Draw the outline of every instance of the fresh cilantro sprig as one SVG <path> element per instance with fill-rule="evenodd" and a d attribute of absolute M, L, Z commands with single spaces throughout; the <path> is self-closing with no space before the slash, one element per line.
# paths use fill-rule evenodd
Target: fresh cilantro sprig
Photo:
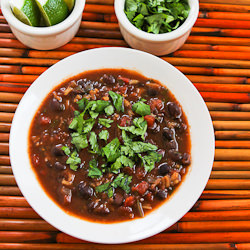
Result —
<path fill-rule="evenodd" d="M 165 33 L 170 32 L 178 28 L 185 20 L 188 16 L 190 8 L 187 0 L 126 0 L 125 5 L 125 13 L 130 22 L 134 25 L 139 29 L 149 33 L 159 34 L 160 33 Z"/>

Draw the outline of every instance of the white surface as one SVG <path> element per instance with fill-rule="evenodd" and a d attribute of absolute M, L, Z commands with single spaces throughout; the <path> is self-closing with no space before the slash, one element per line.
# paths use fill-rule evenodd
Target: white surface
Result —
<path fill-rule="evenodd" d="M 54 25 L 50 27 L 32 27 L 25 24 L 18 20 L 14 15 L 11 10 L 9 0 L 1 0 L 1 9 L 5 18 L 9 24 L 11 29 L 14 34 L 21 42 L 27 46 L 35 49 L 44 50 L 51 50 L 62 46 L 70 41 L 74 37 L 77 32 L 79 28 L 82 17 L 82 13 L 85 5 L 85 0 L 76 0 L 74 8 L 70 14 L 65 20 L 58 24 Z"/>
<path fill-rule="evenodd" d="M 214 155 L 214 133 L 210 115 L 204 102 L 197 90 L 187 78 L 179 71 L 171 65 L 163 60 L 144 52 L 131 49 L 121 48 L 103 48 L 85 51 L 66 58 L 53 66 L 41 75 L 31 86 L 25 94 L 17 108 L 12 124 L 10 136 L 10 155 L 12 168 L 19 187 L 21 191 L 29 203 L 38 214 L 52 225 L 62 231 L 77 238 L 100 243 L 124 243 L 139 240 L 151 236 L 164 230 L 172 225 L 188 212 L 197 200 L 205 187 L 211 171 Z M 99 69 L 102 68 L 123 68 L 137 71 L 149 78 L 157 79 L 166 86 L 175 96 L 180 103 L 184 111 L 187 116 L 191 132 L 191 141 L 192 145 L 191 149 L 192 163 L 186 176 L 175 194 L 159 208 L 143 218 L 120 223 L 110 224 L 102 224 L 90 222 L 71 216 L 66 213 L 61 209 L 47 196 L 38 182 L 31 167 L 27 151 L 28 133 L 31 122 L 42 101 L 52 89 L 56 85 L 60 84 L 63 80 L 87 70 Z"/>
<path fill-rule="evenodd" d="M 168 33 L 160 34 L 154 34 L 145 32 L 140 30 L 133 25 L 128 19 L 124 11 L 125 0 L 115 0 L 115 12 L 118 19 L 119 24 L 121 32 L 126 42 L 133 48 L 145 51 L 151 53 L 155 55 L 163 55 L 171 53 L 175 51 L 181 47 L 185 42 L 188 37 L 195 22 L 198 16 L 199 8 L 199 4 L 198 0 L 189 0 L 190 10 L 189 15 L 185 21 L 180 27 L 173 31 Z"/>

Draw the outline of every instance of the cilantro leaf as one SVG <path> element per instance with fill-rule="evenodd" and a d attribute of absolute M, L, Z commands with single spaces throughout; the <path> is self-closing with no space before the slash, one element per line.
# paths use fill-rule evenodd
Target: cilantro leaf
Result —
<path fill-rule="evenodd" d="M 89 169 L 88 176 L 92 178 L 97 178 L 101 176 L 102 176 L 102 172 L 97 166 L 97 161 L 94 159 L 93 159 L 89 161 Z"/>
<path fill-rule="evenodd" d="M 60 148 L 64 151 L 64 152 L 66 155 L 70 155 L 70 148 L 66 146 L 64 146 Z"/>
<path fill-rule="evenodd" d="M 150 106 L 141 101 L 137 101 L 139 102 L 133 104 L 132 109 L 133 111 L 142 116 L 150 115 L 151 113 Z"/>
<path fill-rule="evenodd" d="M 106 130 L 102 130 L 99 134 L 99 138 L 105 140 L 107 143 L 107 139 L 109 138 L 109 132 Z"/>
<path fill-rule="evenodd" d="M 110 124 L 114 122 L 114 121 L 109 119 L 99 118 L 98 122 L 100 122 L 98 123 L 108 128 L 112 127 L 111 126 Z"/>
<path fill-rule="evenodd" d="M 110 182 L 107 182 L 107 183 L 100 185 L 96 187 L 95 186 L 95 191 L 98 193 L 104 192 L 108 190 L 110 186 Z"/>
<path fill-rule="evenodd" d="M 89 133 L 92 129 L 95 123 L 95 119 L 91 118 L 87 120 L 83 120 L 83 125 L 82 129 L 83 133 Z"/>
<path fill-rule="evenodd" d="M 117 111 L 120 112 L 120 111 L 124 112 L 123 100 L 124 100 L 123 96 L 120 95 L 112 91 L 109 91 L 109 95 L 110 95 L 113 101 L 113 103 Z"/>
<path fill-rule="evenodd" d="M 71 143 L 74 144 L 78 151 L 80 151 L 80 150 L 85 148 L 88 147 L 88 142 L 87 137 L 88 136 L 77 133 L 72 133 L 71 136 L 72 138 Z"/>
<path fill-rule="evenodd" d="M 106 115 L 111 116 L 114 112 L 114 107 L 112 105 L 108 105 L 110 106 L 107 106 L 104 110 L 106 114 Z"/>
<path fill-rule="evenodd" d="M 111 186 L 115 188 L 119 187 L 123 189 L 126 193 L 129 193 L 130 191 L 130 186 L 129 186 L 132 181 L 132 176 L 124 175 L 124 173 L 122 173 L 118 175 L 111 184 Z"/>
<path fill-rule="evenodd" d="M 70 166 L 70 169 L 76 171 L 78 167 L 79 164 L 81 164 L 81 160 L 78 155 L 77 151 L 74 151 L 67 160 L 66 163 L 67 164 L 71 165 Z"/>
<path fill-rule="evenodd" d="M 109 144 L 106 145 L 106 146 L 102 148 L 103 155 L 105 155 L 107 159 L 108 162 L 112 162 L 116 161 L 116 160 L 120 155 L 121 154 L 120 149 L 120 142 L 118 138 L 113 139 Z"/>
<path fill-rule="evenodd" d="M 89 102 L 89 100 L 85 98 L 83 98 L 77 102 L 79 108 L 82 112 L 84 110 Z"/>
<path fill-rule="evenodd" d="M 89 140 L 90 146 L 91 144 L 92 153 L 94 153 L 99 154 L 100 152 L 99 146 L 97 140 L 97 136 L 95 132 L 91 132 L 90 135 Z"/>
<path fill-rule="evenodd" d="M 139 154 L 138 155 L 141 159 L 143 163 L 144 167 L 147 173 L 148 172 L 149 172 L 153 170 L 155 166 L 155 163 L 160 161 L 162 159 L 162 155 L 158 153 L 153 151 L 154 152 L 151 152 L 147 155 L 143 157 Z"/>
<path fill-rule="evenodd" d="M 111 172 L 116 173 L 118 173 L 118 170 L 124 166 L 126 166 L 124 167 L 128 166 L 132 168 L 133 167 L 135 163 L 130 159 L 127 157 L 123 155 L 120 156 L 120 157 L 116 159 L 116 160 L 111 166 Z"/>
<path fill-rule="evenodd" d="M 96 104 L 95 112 L 99 113 L 105 110 L 105 108 L 109 106 L 111 104 L 107 101 L 102 100 L 98 100 L 97 99 Z"/>
<path fill-rule="evenodd" d="M 154 151 L 158 149 L 158 147 L 150 143 L 146 143 L 138 141 L 135 141 L 131 143 L 131 147 L 135 153 L 143 153 L 149 151 Z"/>

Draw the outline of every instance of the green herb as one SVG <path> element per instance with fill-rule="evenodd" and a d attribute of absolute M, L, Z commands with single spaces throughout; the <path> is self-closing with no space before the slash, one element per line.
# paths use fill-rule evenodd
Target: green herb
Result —
<path fill-rule="evenodd" d="M 98 123 L 108 128 L 112 127 L 111 126 L 110 124 L 114 122 L 114 121 L 109 119 L 99 118 L 98 122 L 100 122 Z"/>
<path fill-rule="evenodd" d="M 133 122 L 135 126 L 124 127 L 118 126 L 121 130 L 127 131 L 137 136 L 141 136 L 142 139 L 145 140 L 145 135 L 147 128 L 147 122 L 143 119 L 145 118 L 141 117 L 139 118 L 135 118 L 133 121 Z"/>
<path fill-rule="evenodd" d="M 69 128 L 73 130 L 77 130 L 78 124 L 78 118 L 76 117 L 74 118 L 73 119 L 71 123 L 70 122 Z"/>
<path fill-rule="evenodd" d="M 89 100 L 85 98 L 83 98 L 77 102 L 79 108 L 82 112 L 84 110 L 89 102 Z"/>
<path fill-rule="evenodd" d="M 107 106 L 104 110 L 106 114 L 106 115 L 111 116 L 114 112 L 114 107 L 112 105 L 108 105 L 110 106 Z"/>
<path fill-rule="evenodd" d="M 129 186 L 132 181 L 132 176 L 124 175 L 124 173 L 122 173 L 118 175 L 111 184 L 111 186 L 115 188 L 119 187 L 123 189 L 126 193 L 129 193 L 130 191 L 130 186 Z"/>
<path fill-rule="evenodd" d="M 72 133 L 71 136 L 72 138 L 71 143 L 74 144 L 78 151 L 80 151 L 80 150 L 85 148 L 88 147 L 88 142 L 87 137 L 88 136 L 77 133 Z"/>
<path fill-rule="evenodd" d="M 91 118 L 96 119 L 98 117 L 99 113 L 97 113 L 94 111 L 90 110 L 89 113 L 91 117 Z"/>
<path fill-rule="evenodd" d="M 100 185 L 96 187 L 95 186 L 95 191 L 98 193 L 107 191 L 110 187 L 110 182 L 107 182 L 107 183 Z"/>
<path fill-rule="evenodd" d="M 83 125 L 82 129 L 83 133 L 89 133 L 92 129 L 95 123 L 95 119 L 91 118 L 87 120 L 85 120 L 83 121 Z"/>
<path fill-rule="evenodd" d="M 105 108 L 109 106 L 111 104 L 107 101 L 102 100 L 98 100 L 97 99 L 96 104 L 95 112 L 98 112 L 99 113 L 105 110 Z"/>
<path fill-rule="evenodd" d="M 133 104 L 132 109 L 133 111 L 142 116 L 150 115 L 151 113 L 151 111 L 150 106 L 141 101 L 137 101 L 139 102 Z"/>
<path fill-rule="evenodd" d="M 99 146 L 97 140 L 97 136 L 95 132 L 91 132 L 90 135 L 89 140 L 90 146 L 91 144 L 92 153 L 94 153 L 99 154 L 100 152 Z"/>
<path fill-rule="evenodd" d="M 60 148 L 64 151 L 64 152 L 66 155 L 70 155 L 70 148 L 66 146 L 64 146 Z"/>
<path fill-rule="evenodd" d="M 146 32 L 157 34 L 162 33 L 170 32 L 178 28 L 185 20 L 188 16 L 190 8 L 187 0 L 125 0 L 125 12 L 127 16 L 131 23 L 137 27 L 137 28 Z"/>
<path fill-rule="evenodd" d="M 106 130 L 102 130 L 99 134 L 99 138 L 105 140 L 107 143 L 107 139 L 109 138 L 109 132 Z"/>
<path fill-rule="evenodd" d="M 143 157 L 139 154 L 138 155 L 141 159 L 143 163 L 144 167 L 147 173 L 148 172 L 149 172 L 153 170 L 155 166 L 155 163 L 160 161 L 162 159 L 162 155 L 156 152 L 150 152 L 149 154 Z"/>
<path fill-rule="evenodd" d="M 77 151 L 74 151 L 67 160 L 66 163 L 67 164 L 71 165 L 70 166 L 70 169 L 76 171 L 78 167 L 79 164 L 81 164 L 81 160 L 78 155 Z"/>
<path fill-rule="evenodd" d="M 103 154 L 104 155 L 106 156 L 108 162 L 115 162 L 116 160 L 120 155 L 121 154 L 120 149 L 120 142 L 118 138 L 113 139 L 109 144 L 106 145 L 106 146 L 102 148 Z"/>
<path fill-rule="evenodd" d="M 120 95 L 112 91 L 109 91 L 109 95 L 110 95 L 113 101 L 113 103 L 117 111 L 120 112 L 120 111 L 124 112 L 123 99 L 124 99 L 123 96 Z"/>
<path fill-rule="evenodd" d="M 120 156 L 120 157 L 116 159 L 116 160 L 111 166 L 111 172 L 116 173 L 118 173 L 120 168 L 121 169 L 124 166 L 128 166 L 132 168 L 133 167 L 135 163 L 130 159 L 127 157 L 123 155 Z"/>
<path fill-rule="evenodd" d="M 101 176 L 102 176 L 102 172 L 97 166 L 97 161 L 94 159 L 93 159 L 89 161 L 89 169 L 88 176 L 92 178 L 97 178 Z"/>

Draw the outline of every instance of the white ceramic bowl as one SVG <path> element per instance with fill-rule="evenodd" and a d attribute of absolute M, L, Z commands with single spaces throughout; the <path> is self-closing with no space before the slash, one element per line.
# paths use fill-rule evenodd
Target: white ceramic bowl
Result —
<path fill-rule="evenodd" d="M 74 37 L 77 32 L 79 28 L 82 17 L 82 13 L 85 5 L 85 0 L 76 0 L 74 8 L 70 14 L 65 20 L 58 24 L 54 25 L 50 27 L 32 27 L 25 24 L 20 21 L 16 18 L 12 12 L 10 5 L 9 0 L 1 0 L 1 9 L 4 16 L 9 24 L 12 31 L 19 41 L 29 47 L 36 49 L 43 50 L 51 50 L 59 47 L 64 45 L 70 41 Z"/>
<path fill-rule="evenodd" d="M 17 108 L 12 124 L 10 136 L 10 155 L 12 168 L 19 187 L 22 193 L 33 208 L 39 215 L 52 225 L 62 231 L 72 236 L 92 242 L 105 243 L 123 243 L 135 241 L 154 235 L 171 226 L 187 213 L 197 200 L 201 194 L 207 182 L 211 171 L 214 155 L 214 134 L 212 122 L 207 108 L 199 93 L 189 80 L 179 71 L 168 63 L 150 54 L 132 49 L 120 48 L 101 48 L 81 52 L 65 59 L 55 64 L 40 76 L 31 86 L 25 94 Z M 64 80 L 87 70 L 101 69 L 104 68 L 123 68 L 137 71 L 149 78 L 157 79 L 169 89 L 175 96 L 180 103 L 187 117 L 190 126 L 192 163 L 186 176 L 175 194 L 161 206 L 143 218 L 120 223 L 108 224 L 94 223 L 69 215 L 53 202 L 44 191 L 37 179 L 32 169 L 27 151 L 28 147 L 28 134 L 31 122 L 35 114 L 41 103 L 50 91 Z"/>
<path fill-rule="evenodd" d="M 199 0 L 188 0 L 190 7 L 190 13 L 185 21 L 180 27 L 173 31 L 168 33 L 160 34 L 154 34 L 145 32 L 135 27 L 128 19 L 124 12 L 125 0 L 115 0 L 115 11 L 119 24 L 121 33 L 126 42 L 133 48 L 145 51 L 155 55 L 163 55 L 171 53 L 175 51 L 181 47 L 185 43 L 198 16 L 199 10 Z"/>

